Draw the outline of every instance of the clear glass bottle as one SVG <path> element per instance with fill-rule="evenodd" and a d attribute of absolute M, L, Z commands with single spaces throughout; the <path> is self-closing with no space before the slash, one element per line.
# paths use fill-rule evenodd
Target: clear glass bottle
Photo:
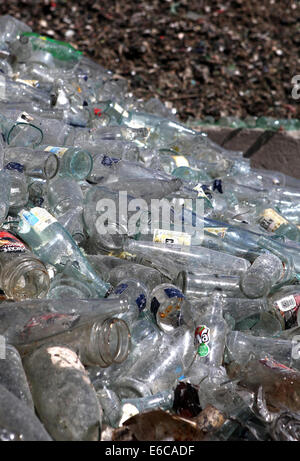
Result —
<path fill-rule="evenodd" d="M 54 215 L 54 216 L 59 217 L 69 211 L 75 207 L 82 206 L 83 198 L 83 194 L 80 186 L 77 181 L 71 178 L 58 177 L 48 183 L 47 194 L 48 201 L 50 208 Z"/>
<path fill-rule="evenodd" d="M 90 153 L 80 148 L 74 147 L 65 147 L 43 146 L 39 147 L 46 152 L 49 152 L 54 154 L 59 158 L 60 162 L 58 174 L 62 176 L 67 176 L 73 178 L 78 181 L 83 180 L 88 177 L 92 169 L 93 163 L 92 157 Z"/>
<path fill-rule="evenodd" d="M 300 370 L 300 350 L 296 343 L 292 340 L 289 340 L 277 338 L 253 336 L 237 331 L 232 331 L 227 335 L 226 344 L 229 360 L 242 364 L 248 360 L 252 354 L 258 358 L 263 359 L 268 354 L 275 360 L 289 367 Z"/>
<path fill-rule="evenodd" d="M 39 150 L 37 151 L 33 149 L 22 147 L 24 148 L 16 147 L 9 147 L 5 149 L 4 155 L 5 163 L 11 164 L 11 162 L 17 163 L 21 162 L 21 164 L 24 168 L 25 175 L 34 178 L 46 179 L 48 180 L 53 178 L 57 174 L 59 166 L 59 160 L 57 156 L 52 154 L 49 154 Z"/>
<path fill-rule="evenodd" d="M 121 281 L 114 289 L 108 297 L 108 299 L 122 299 L 126 300 L 130 306 L 129 311 L 123 314 L 120 314 L 120 317 L 126 321 L 131 327 L 133 323 L 137 320 L 140 314 L 146 307 L 149 302 L 149 293 L 146 287 L 143 283 L 136 279 L 127 278 Z"/>
<path fill-rule="evenodd" d="M 240 276 L 230 276 L 223 274 L 209 274 L 198 272 L 181 271 L 174 282 L 175 285 L 178 286 L 187 297 L 198 297 L 209 296 L 214 291 L 222 292 L 222 294 L 231 297 L 241 297 L 243 296 L 239 286 L 240 282 Z"/>
<path fill-rule="evenodd" d="M 193 339 L 190 330 L 185 328 L 180 328 L 170 335 L 163 335 L 162 340 L 158 347 L 154 345 L 147 350 L 144 350 L 133 366 L 118 377 L 118 379 L 113 388 L 121 399 L 153 394 L 165 390 L 170 389 L 189 367 L 194 357 L 194 348 Z"/>
<path fill-rule="evenodd" d="M 12 234 L 1 229 L 0 234 L 0 285 L 7 298 L 18 301 L 30 298 L 44 297 L 47 293 L 49 288 L 49 278 L 47 270 L 44 264 L 18 239 Z"/>
<path fill-rule="evenodd" d="M 96 322 L 117 316 L 123 312 L 127 312 L 130 308 L 127 300 L 115 299 L 110 300 L 88 299 L 80 299 L 66 298 L 63 302 L 59 299 L 49 299 L 33 300 L 12 303 L 4 301 L 1 305 L 1 317 L 0 334 L 5 337 L 5 340 L 16 347 L 22 356 L 36 348 L 41 344 L 60 340 L 66 343 L 71 343 L 78 340 L 81 336 L 83 331 L 90 328 Z"/>
<path fill-rule="evenodd" d="M 75 352 L 68 347 L 56 343 L 55 345 L 46 345 L 39 348 L 24 358 L 23 363 L 29 381 L 36 410 L 42 423 L 54 440 L 73 441 L 100 441 L 102 414 L 96 393 L 83 366 Z"/>
<path fill-rule="evenodd" d="M 159 272 L 155 269 L 138 264 L 129 262 L 119 265 L 109 271 L 109 282 L 114 286 L 118 285 L 123 280 L 127 278 L 134 279 L 138 280 L 144 284 L 150 292 L 157 286 L 161 284 L 161 276 Z"/>
<path fill-rule="evenodd" d="M 124 250 L 130 253 L 139 255 L 144 259 L 149 260 L 152 264 L 155 263 L 154 267 L 158 269 L 162 268 L 170 273 L 170 278 L 174 279 L 183 268 L 191 268 L 198 270 L 204 267 L 217 270 L 221 267 L 226 267 L 228 271 L 228 275 L 239 275 L 247 270 L 250 264 L 247 260 L 221 252 L 198 246 L 184 246 L 163 244 L 144 241 L 138 241 L 129 239 L 124 246 Z"/>
<path fill-rule="evenodd" d="M 169 334 L 182 325 L 187 324 L 189 320 L 188 316 L 184 315 L 186 301 L 183 293 L 174 285 L 165 283 L 155 287 L 150 295 L 150 309 L 159 328 L 165 333 Z"/>
<path fill-rule="evenodd" d="M 198 325 L 195 331 L 194 338 L 197 349 L 197 354 L 196 359 L 201 367 L 202 364 L 212 367 L 217 367 L 222 366 L 225 347 L 226 335 L 228 331 L 228 327 L 223 315 L 223 298 L 219 293 L 215 293 L 208 299 L 207 312 L 203 315 L 199 314 L 198 319 Z"/>
<path fill-rule="evenodd" d="M 10 197 L 9 210 L 11 214 L 16 215 L 19 210 L 23 207 L 27 205 L 29 199 L 28 186 L 24 172 L 24 167 L 19 163 L 13 162 L 9 162 L 4 168 L 8 170 L 10 177 Z"/>
<path fill-rule="evenodd" d="M 67 231 L 62 226 L 53 216 L 44 209 L 37 207 L 33 207 L 30 211 L 22 210 L 20 214 L 21 219 L 18 230 L 18 234 L 32 249 L 35 254 L 43 261 L 56 267 L 57 270 L 62 271 L 65 265 L 69 261 L 74 263 L 78 270 L 86 279 L 87 283 L 94 287 L 100 297 L 104 297 L 111 286 L 104 282 L 99 278 Z"/>

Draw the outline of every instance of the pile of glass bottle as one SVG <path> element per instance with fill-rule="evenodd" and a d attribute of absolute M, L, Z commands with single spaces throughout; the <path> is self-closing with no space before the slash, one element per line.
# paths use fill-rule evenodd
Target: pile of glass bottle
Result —
<path fill-rule="evenodd" d="M 202 125 L 208 126 L 212 125 L 224 127 L 236 128 L 242 128 L 253 129 L 258 128 L 266 130 L 270 130 L 275 131 L 280 129 L 281 130 L 291 131 L 296 130 L 300 130 L 300 119 L 295 118 L 291 119 L 278 119 L 271 117 L 257 117 L 249 116 L 243 119 L 237 117 L 229 116 L 220 117 L 218 120 L 211 116 L 207 116 L 202 119 L 196 120 L 191 119 L 188 124 L 191 127 L 196 127 Z"/>
<path fill-rule="evenodd" d="M 207 435 L 206 440 L 296 440 L 299 436 L 300 386 L 300 284 L 300 181 L 277 172 L 253 169 L 241 152 L 224 150 L 204 135 L 185 126 L 158 100 L 140 101 L 128 93 L 127 83 L 80 53 L 73 46 L 35 34 L 24 24 L 9 16 L 0 18 L 0 75 L 1 159 L 0 311 L 0 440 L 100 440 L 103 427 L 119 427 L 132 415 L 159 408 L 174 414 L 174 391 L 179 384 L 190 383 L 197 391 L 201 408 L 211 405 L 224 415 L 225 423 Z M 171 208 L 161 217 L 155 211 L 163 203 Z"/>

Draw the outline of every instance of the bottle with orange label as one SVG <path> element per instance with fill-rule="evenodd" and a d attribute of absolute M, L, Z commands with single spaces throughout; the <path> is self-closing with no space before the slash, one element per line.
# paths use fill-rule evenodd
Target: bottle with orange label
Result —
<path fill-rule="evenodd" d="M 47 270 L 44 264 L 16 237 L 12 234 L 4 230 L 0 230 L 0 285 L 5 294 L 8 299 L 13 299 L 16 301 L 33 298 L 42 297 L 47 294 L 49 287 L 49 278 Z"/>

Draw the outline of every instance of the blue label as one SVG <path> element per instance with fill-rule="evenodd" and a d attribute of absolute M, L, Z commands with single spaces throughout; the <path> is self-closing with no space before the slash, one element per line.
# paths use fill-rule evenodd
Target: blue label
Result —
<path fill-rule="evenodd" d="M 50 152 L 54 154 L 58 153 L 61 148 L 62 147 L 53 147 L 55 146 L 51 147 L 52 148 L 47 151 Z"/>
<path fill-rule="evenodd" d="M 119 295 L 123 293 L 124 291 L 128 286 L 127 284 L 121 284 L 119 285 L 115 288 L 114 293 Z"/>
<path fill-rule="evenodd" d="M 16 162 L 9 162 L 5 167 L 5 169 L 12 170 L 16 170 L 20 172 L 21 173 L 25 172 L 24 171 L 24 165 L 21 164 Z"/>
<path fill-rule="evenodd" d="M 179 289 L 175 288 L 166 288 L 164 290 L 166 294 L 169 298 L 176 297 L 180 298 L 184 298 L 184 296 L 182 292 Z"/>
<path fill-rule="evenodd" d="M 137 297 L 136 302 L 140 312 L 144 309 L 145 309 L 146 305 L 146 296 L 144 294 L 140 294 L 138 298 Z"/>
<path fill-rule="evenodd" d="M 206 185 L 202 185 L 202 187 L 201 185 L 202 189 L 207 197 L 210 199 L 212 199 L 212 193 L 211 195 L 210 190 L 208 186 Z"/>
<path fill-rule="evenodd" d="M 153 313 L 155 317 L 160 306 L 160 304 L 157 299 L 158 298 L 154 297 L 151 302 L 151 306 L 150 309 L 152 313 Z"/>
<path fill-rule="evenodd" d="M 23 215 L 26 220 L 31 226 L 34 226 L 39 220 L 36 216 L 29 212 L 27 213 L 29 214 L 25 214 Z"/>
<path fill-rule="evenodd" d="M 223 193 L 222 184 L 222 180 L 218 179 L 215 179 L 213 182 L 213 191 L 216 190 L 218 190 L 219 193 Z"/>
<path fill-rule="evenodd" d="M 117 158 L 112 158 L 108 156 L 104 155 L 104 156 L 101 163 L 105 166 L 110 166 L 114 163 L 117 163 L 121 160 Z"/>

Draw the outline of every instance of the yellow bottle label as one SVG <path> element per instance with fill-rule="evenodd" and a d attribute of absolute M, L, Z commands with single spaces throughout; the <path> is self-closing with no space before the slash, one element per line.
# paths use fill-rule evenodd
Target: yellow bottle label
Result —
<path fill-rule="evenodd" d="M 176 231 L 167 230 L 161 229 L 154 229 L 153 240 L 153 242 L 158 243 L 164 243 L 189 246 L 191 245 L 191 235 L 187 233 Z"/>
<path fill-rule="evenodd" d="M 189 167 L 189 163 L 186 157 L 179 155 L 175 155 L 171 157 L 174 159 L 172 160 L 174 160 L 177 167 L 183 167 L 181 166 Z"/>
<path fill-rule="evenodd" d="M 17 78 L 18 79 L 15 79 L 16 82 L 25 84 L 32 87 L 36 87 L 39 83 L 39 81 L 37 80 L 29 80 L 27 79 L 25 80 Z"/>
<path fill-rule="evenodd" d="M 53 146 L 49 146 L 45 148 L 44 151 L 50 152 L 54 154 L 58 157 L 61 158 L 68 149 L 69 148 L 57 147 Z"/>
<path fill-rule="evenodd" d="M 277 213 L 275 210 L 270 208 L 271 209 L 265 209 L 261 215 L 260 216 L 259 223 L 261 227 L 262 227 L 269 232 L 275 232 L 280 226 L 284 224 L 288 224 L 288 221 Z"/>
<path fill-rule="evenodd" d="M 205 227 L 204 230 L 210 233 L 218 236 L 222 238 L 224 237 L 227 231 L 227 228 L 225 227 Z"/>

